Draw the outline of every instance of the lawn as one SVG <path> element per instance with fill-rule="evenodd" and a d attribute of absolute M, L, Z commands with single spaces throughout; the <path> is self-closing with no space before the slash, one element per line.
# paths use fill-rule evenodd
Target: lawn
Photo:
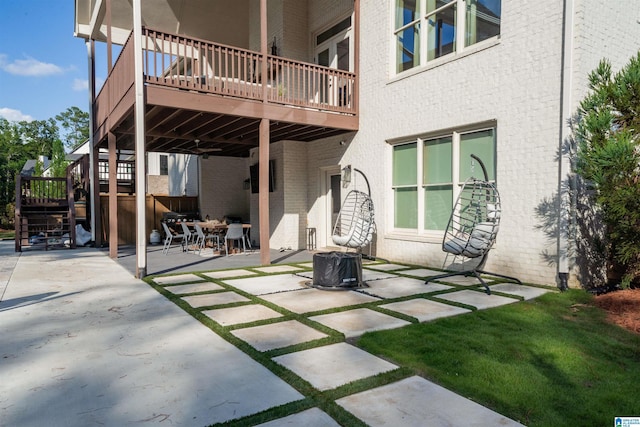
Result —
<path fill-rule="evenodd" d="M 559 294 L 548 294 L 533 300 L 392 330 L 365 334 L 358 341 L 359 347 L 409 368 L 443 386 L 528 426 L 551 426 L 570 425 L 599 426 L 614 425 L 614 416 L 640 416 L 640 336 L 606 322 L 604 311 L 593 305 L 593 297 L 583 291 L 573 290 Z"/>
<path fill-rule="evenodd" d="M 8 230 L 0 228 L 0 239 L 13 239 L 15 236 L 15 230 Z"/>

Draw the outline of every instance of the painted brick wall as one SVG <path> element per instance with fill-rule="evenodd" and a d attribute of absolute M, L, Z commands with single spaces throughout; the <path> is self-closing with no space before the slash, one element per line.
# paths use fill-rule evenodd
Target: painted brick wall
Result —
<path fill-rule="evenodd" d="M 544 252 L 554 250 L 555 243 L 536 227 L 542 219 L 536 217 L 536 208 L 546 199 L 554 196 L 557 186 L 557 166 L 555 156 L 559 141 L 558 130 L 559 124 L 562 11 L 559 2 L 529 3 L 503 1 L 501 37 L 498 43 L 488 43 L 486 47 L 400 79 L 391 75 L 391 14 L 387 1 L 363 4 L 362 33 L 376 37 L 363 37 L 361 59 L 361 129 L 347 154 L 354 164 L 359 160 L 370 177 L 374 191 L 374 201 L 380 208 L 376 217 L 379 231 L 377 245 L 378 255 L 386 258 L 447 268 L 452 260 L 445 258 L 440 246 L 440 237 L 415 236 L 409 237 L 392 232 L 393 195 L 390 189 L 390 148 L 386 140 L 489 121 L 497 122 L 497 179 L 503 202 L 503 221 L 498 241 L 486 268 L 517 275 L 528 281 L 548 283 L 554 282 L 555 270 L 543 262 Z M 380 159 L 375 165 L 365 160 L 369 157 Z"/>
<path fill-rule="evenodd" d="M 270 145 L 270 159 L 274 161 L 275 186 L 274 191 L 270 193 L 269 204 L 270 238 L 270 247 L 298 249 L 306 247 L 305 230 L 307 223 L 307 143 L 295 141 L 280 141 Z M 252 239 L 259 245 L 259 194 L 251 194 L 251 217 L 252 229 L 256 230 L 252 235 Z M 258 149 L 253 149 L 250 164 L 257 163 Z"/>
<path fill-rule="evenodd" d="M 200 158 L 201 171 L 200 194 L 199 200 L 200 204 L 200 213 L 203 218 L 208 214 L 210 218 L 221 219 L 226 215 L 240 216 L 244 221 L 249 221 L 249 190 L 243 189 L 243 181 L 249 177 L 249 170 L 247 160 L 243 158 L 221 157 L 211 156 L 207 159 Z"/>
<path fill-rule="evenodd" d="M 562 3 L 557 1 L 525 2 L 503 0 L 500 42 L 489 43 L 473 52 L 412 73 L 402 78 L 393 76 L 393 59 L 391 9 L 388 1 L 378 0 L 362 3 L 360 130 L 339 162 L 357 164 L 369 177 L 377 210 L 377 255 L 395 260 L 447 268 L 452 260 L 445 258 L 440 247 L 440 239 L 423 236 L 405 236 L 392 232 L 393 196 L 391 189 L 390 148 L 386 140 L 489 121 L 497 122 L 497 180 L 503 203 L 503 219 L 498 241 L 488 261 L 487 269 L 515 275 L 528 282 L 555 284 L 556 267 L 546 261 L 556 253 L 556 238 L 540 229 L 546 216 L 554 214 L 541 209 L 555 200 L 558 187 L 558 166 L 556 157 L 560 141 L 561 62 L 562 58 Z M 629 31 L 637 31 L 638 9 L 628 0 L 604 10 L 594 1 L 579 2 L 576 18 L 576 59 L 581 65 L 573 67 L 581 75 L 588 69 L 606 52 L 619 49 L 618 39 L 640 40 L 637 36 L 629 39 Z M 625 12 L 633 16 L 622 28 L 611 31 Z M 638 47 L 627 46 L 615 57 L 618 62 Z"/>
<path fill-rule="evenodd" d="M 635 56 L 640 48 L 640 3 L 636 0 L 619 0 L 607 3 L 607 7 L 601 7 L 602 3 L 597 0 L 583 0 L 576 3 L 576 20 L 574 28 L 574 71 L 573 75 L 574 83 L 573 103 L 575 108 L 586 93 L 588 82 L 588 74 L 596 68 L 601 59 L 606 58 L 611 62 L 614 72 L 618 70 L 628 62 L 631 56 Z"/>

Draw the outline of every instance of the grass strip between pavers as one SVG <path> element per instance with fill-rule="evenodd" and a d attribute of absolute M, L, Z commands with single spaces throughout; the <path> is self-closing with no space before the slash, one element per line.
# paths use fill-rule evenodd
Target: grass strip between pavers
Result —
<path fill-rule="evenodd" d="M 347 340 L 342 333 L 312 320 L 308 317 L 351 310 L 358 308 L 367 308 L 413 323 L 407 327 L 380 332 L 396 333 L 402 335 L 405 329 L 423 326 L 414 318 L 379 306 L 385 304 L 421 298 L 470 309 L 474 312 L 492 312 L 498 309 L 478 310 L 474 307 L 437 298 L 440 295 L 476 287 L 447 283 L 451 289 L 393 298 L 382 299 L 350 306 L 327 309 L 301 314 L 295 313 L 252 294 L 227 284 L 224 280 L 232 280 L 265 276 L 294 274 L 298 272 L 262 272 L 251 267 L 243 267 L 243 269 L 255 274 L 225 278 L 212 278 L 201 272 L 191 272 L 206 281 L 218 284 L 225 289 L 176 295 L 169 291 L 176 284 L 160 285 L 153 281 L 153 275 L 144 280 L 166 297 L 220 336 L 261 364 L 305 396 L 302 400 L 293 402 L 242 418 L 229 421 L 215 425 L 228 426 L 242 426 L 258 424 L 285 417 L 315 407 L 324 411 L 341 425 L 350 426 L 364 426 L 364 423 L 335 403 L 336 400 L 346 396 L 402 380 L 416 374 L 437 379 L 429 370 L 401 358 L 397 359 L 394 352 L 386 353 L 375 345 L 377 332 L 365 333 L 363 341 L 357 338 Z M 331 390 L 319 391 L 306 381 L 291 371 L 271 359 L 286 354 L 341 342 L 348 342 L 353 345 L 357 345 L 375 355 L 400 366 L 400 368 L 346 384 Z M 232 331 L 249 327 L 272 324 L 289 320 L 294 320 L 325 333 L 327 337 L 285 347 L 261 352 L 234 335 Z M 241 306 L 251 304 L 260 304 L 280 313 L 281 317 L 225 326 L 219 324 L 201 312 L 205 310 Z M 187 296 L 232 291 L 251 301 L 204 307 L 193 308 L 181 298 Z M 402 354 L 403 348 L 390 343 L 386 344 Z M 470 321 L 467 313 L 453 318 L 467 318 L 461 323 L 466 324 Z M 401 271 L 388 272 L 397 276 L 414 277 L 409 275 L 403 275 Z M 455 391 L 455 383 L 449 385 L 445 382 L 440 383 Z M 440 319 L 428 324 L 435 324 L 448 319 Z M 500 411 L 501 406 L 493 404 L 493 408 Z M 379 345 L 385 347 L 384 338 Z M 366 288 L 361 292 L 367 294 Z"/>

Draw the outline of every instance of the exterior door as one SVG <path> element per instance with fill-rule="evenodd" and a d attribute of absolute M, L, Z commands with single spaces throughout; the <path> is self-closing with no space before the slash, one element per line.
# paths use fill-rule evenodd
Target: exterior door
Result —
<path fill-rule="evenodd" d="M 333 229 L 338 219 L 341 206 L 341 176 L 339 168 L 333 169 L 326 171 L 326 181 L 325 185 L 326 191 L 325 197 L 326 203 L 325 228 L 325 246 L 334 246 L 332 238 Z"/>
<path fill-rule="evenodd" d="M 332 27 L 316 36 L 315 59 L 318 65 L 345 71 L 353 71 L 352 37 L 351 18 L 350 16 Z M 329 102 L 334 103 L 341 95 L 341 89 L 344 84 L 338 77 L 331 77 L 325 76 L 321 82 L 319 82 L 318 97 L 318 102 Z"/>

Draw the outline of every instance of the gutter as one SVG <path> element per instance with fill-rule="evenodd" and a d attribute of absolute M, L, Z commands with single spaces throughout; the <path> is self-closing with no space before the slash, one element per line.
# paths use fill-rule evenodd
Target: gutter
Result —
<path fill-rule="evenodd" d="M 558 209 L 557 240 L 557 287 L 563 291 L 568 289 L 569 267 L 569 246 L 570 228 L 569 214 L 571 207 L 570 189 L 573 181 L 571 167 L 570 152 L 566 148 L 571 136 L 570 122 L 572 115 L 571 93 L 573 88 L 572 74 L 573 58 L 574 16 L 574 0 L 563 0 L 563 27 L 561 69 L 560 120 L 559 156 L 558 169 L 558 188 L 557 205 Z"/>

